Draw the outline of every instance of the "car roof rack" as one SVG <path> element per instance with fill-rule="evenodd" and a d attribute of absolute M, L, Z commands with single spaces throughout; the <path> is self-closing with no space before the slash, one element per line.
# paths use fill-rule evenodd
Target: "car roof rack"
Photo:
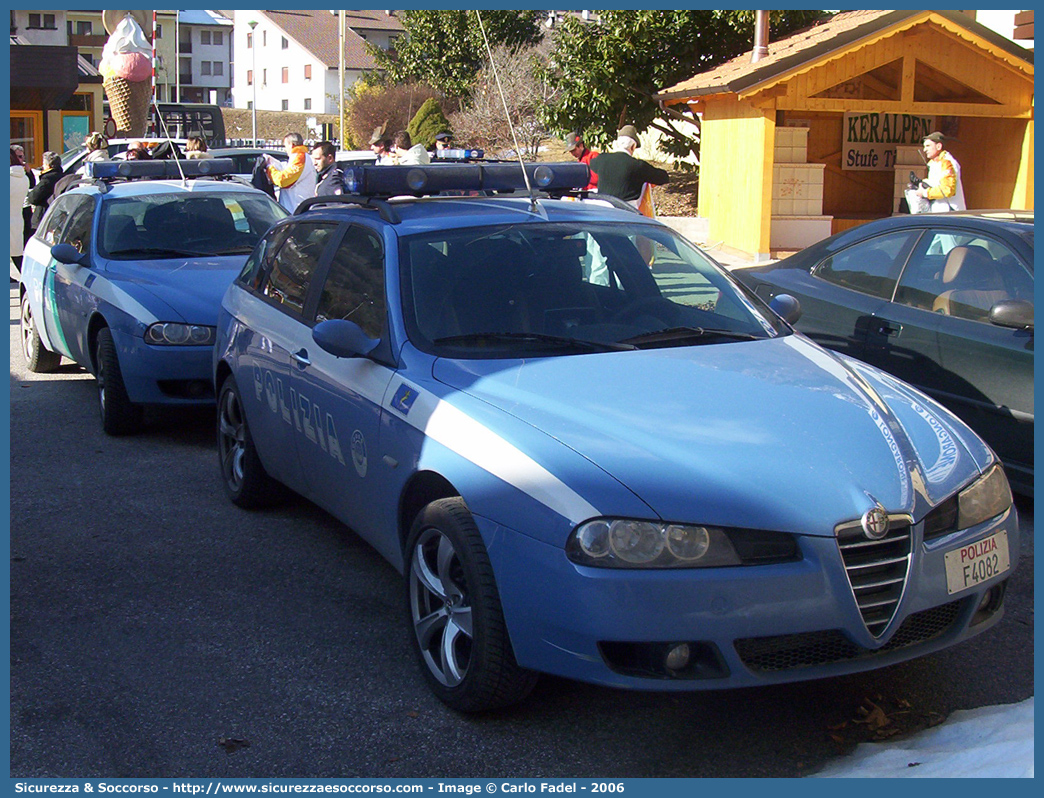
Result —
<path fill-rule="evenodd" d="M 217 177 L 235 174 L 235 164 L 232 159 L 222 158 L 192 160 L 186 159 L 140 160 L 110 160 L 87 162 L 84 176 L 104 182 L 110 182 L 115 180 L 166 179 Z"/>
<path fill-rule="evenodd" d="M 301 214 L 316 205 L 327 204 L 347 204 L 356 205 L 366 208 L 377 210 L 382 219 L 390 224 L 397 224 L 401 223 L 401 218 L 385 199 L 351 194 L 342 194 L 340 195 L 325 195 L 306 198 L 295 208 L 294 215 Z"/>

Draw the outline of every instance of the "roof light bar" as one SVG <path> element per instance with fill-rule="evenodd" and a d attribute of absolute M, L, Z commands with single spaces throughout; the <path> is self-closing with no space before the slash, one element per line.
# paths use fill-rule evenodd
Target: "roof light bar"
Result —
<path fill-rule="evenodd" d="M 450 148 L 451 149 L 437 150 L 432 154 L 433 161 L 452 161 L 459 162 L 473 160 L 480 160 L 484 158 L 484 149 L 472 149 Z"/>
<path fill-rule="evenodd" d="M 447 191 L 515 191 L 527 189 L 520 164 L 512 163 L 492 164 L 442 164 L 426 166 L 366 166 L 348 167 L 343 170 L 345 186 L 350 193 L 365 196 L 431 195 Z M 585 187 L 590 179 L 588 165 L 580 163 L 525 164 L 531 182 L 536 191 L 561 192 Z"/>
<path fill-rule="evenodd" d="M 236 173 L 233 159 L 221 158 L 186 160 L 144 160 L 100 161 L 86 163 L 86 176 L 103 180 L 121 178 L 160 178 L 181 179 L 183 170 L 185 178 L 223 175 Z"/>

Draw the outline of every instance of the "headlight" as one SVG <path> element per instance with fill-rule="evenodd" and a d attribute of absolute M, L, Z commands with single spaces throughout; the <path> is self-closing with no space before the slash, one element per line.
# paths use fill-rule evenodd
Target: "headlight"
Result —
<path fill-rule="evenodd" d="M 958 495 L 958 529 L 966 529 L 984 522 L 1005 512 L 1012 505 L 1012 496 L 1008 481 L 1002 467 L 998 464 L 991 468 L 987 473 Z"/>
<path fill-rule="evenodd" d="M 185 345 L 194 346 L 213 345 L 215 338 L 215 328 L 209 326 L 159 322 L 149 326 L 145 333 L 145 341 L 150 344 L 163 345 Z"/>
<path fill-rule="evenodd" d="M 572 534 L 567 545 L 567 553 L 570 559 L 579 564 L 603 567 L 629 568 L 642 567 L 665 568 L 729 566 L 742 564 L 729 538 L 721 528 L 673 524 L 627 519 L 597 519 L 582 524 Z"/>

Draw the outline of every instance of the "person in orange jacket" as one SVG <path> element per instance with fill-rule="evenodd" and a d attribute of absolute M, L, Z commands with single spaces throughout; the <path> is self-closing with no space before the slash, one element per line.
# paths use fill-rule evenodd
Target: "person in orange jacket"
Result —
<path fill-rule="evenodd" d="M 279 204 L 292 213 L 304 199 L 315 196 L 316 182 L 316 174 L 315 169 L 301 135 L 297 133 L 288 133 L 283 140 L 284 147 L 289 157 L 285 165 L 268 155 L 268 175 L 273 185 L 277 190 Z"/>

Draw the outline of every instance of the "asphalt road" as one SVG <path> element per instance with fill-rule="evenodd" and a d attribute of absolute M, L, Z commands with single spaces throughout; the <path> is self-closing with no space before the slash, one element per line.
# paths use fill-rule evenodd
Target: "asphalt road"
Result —
<path fill-rule="evenodd" d="M 301 499 L 273 512 L 246 513 L 226 501 L 219 482 L 211 412 L 150 414 L 146 432 L 131 438 L 107 438 L 100 428 L 94 379 L 73 364 L 47 375 L 26 374 L 18 342 L 17 293 L 11 285 L 11 777 L 687 777 L 794 776 L 806 774 L 873 734 L 873 705 L 900 731 L 920 728 L 958 709 L 1018 701 L 1033 695 L 1033 560 L 1031 503 L 1020 502 L 1025 535 L 1021 563 L 1009 586 L 1006 617 L 994 629 L 954 649 L 872 673 L 780 687 L 688 694 L 631 693 L 545 677 L 525 704 L 498 715 L 466 718 L 445 708 L 429 694 L 409 650 L 400 578 L 373 550 L 325 513 Z"/>

